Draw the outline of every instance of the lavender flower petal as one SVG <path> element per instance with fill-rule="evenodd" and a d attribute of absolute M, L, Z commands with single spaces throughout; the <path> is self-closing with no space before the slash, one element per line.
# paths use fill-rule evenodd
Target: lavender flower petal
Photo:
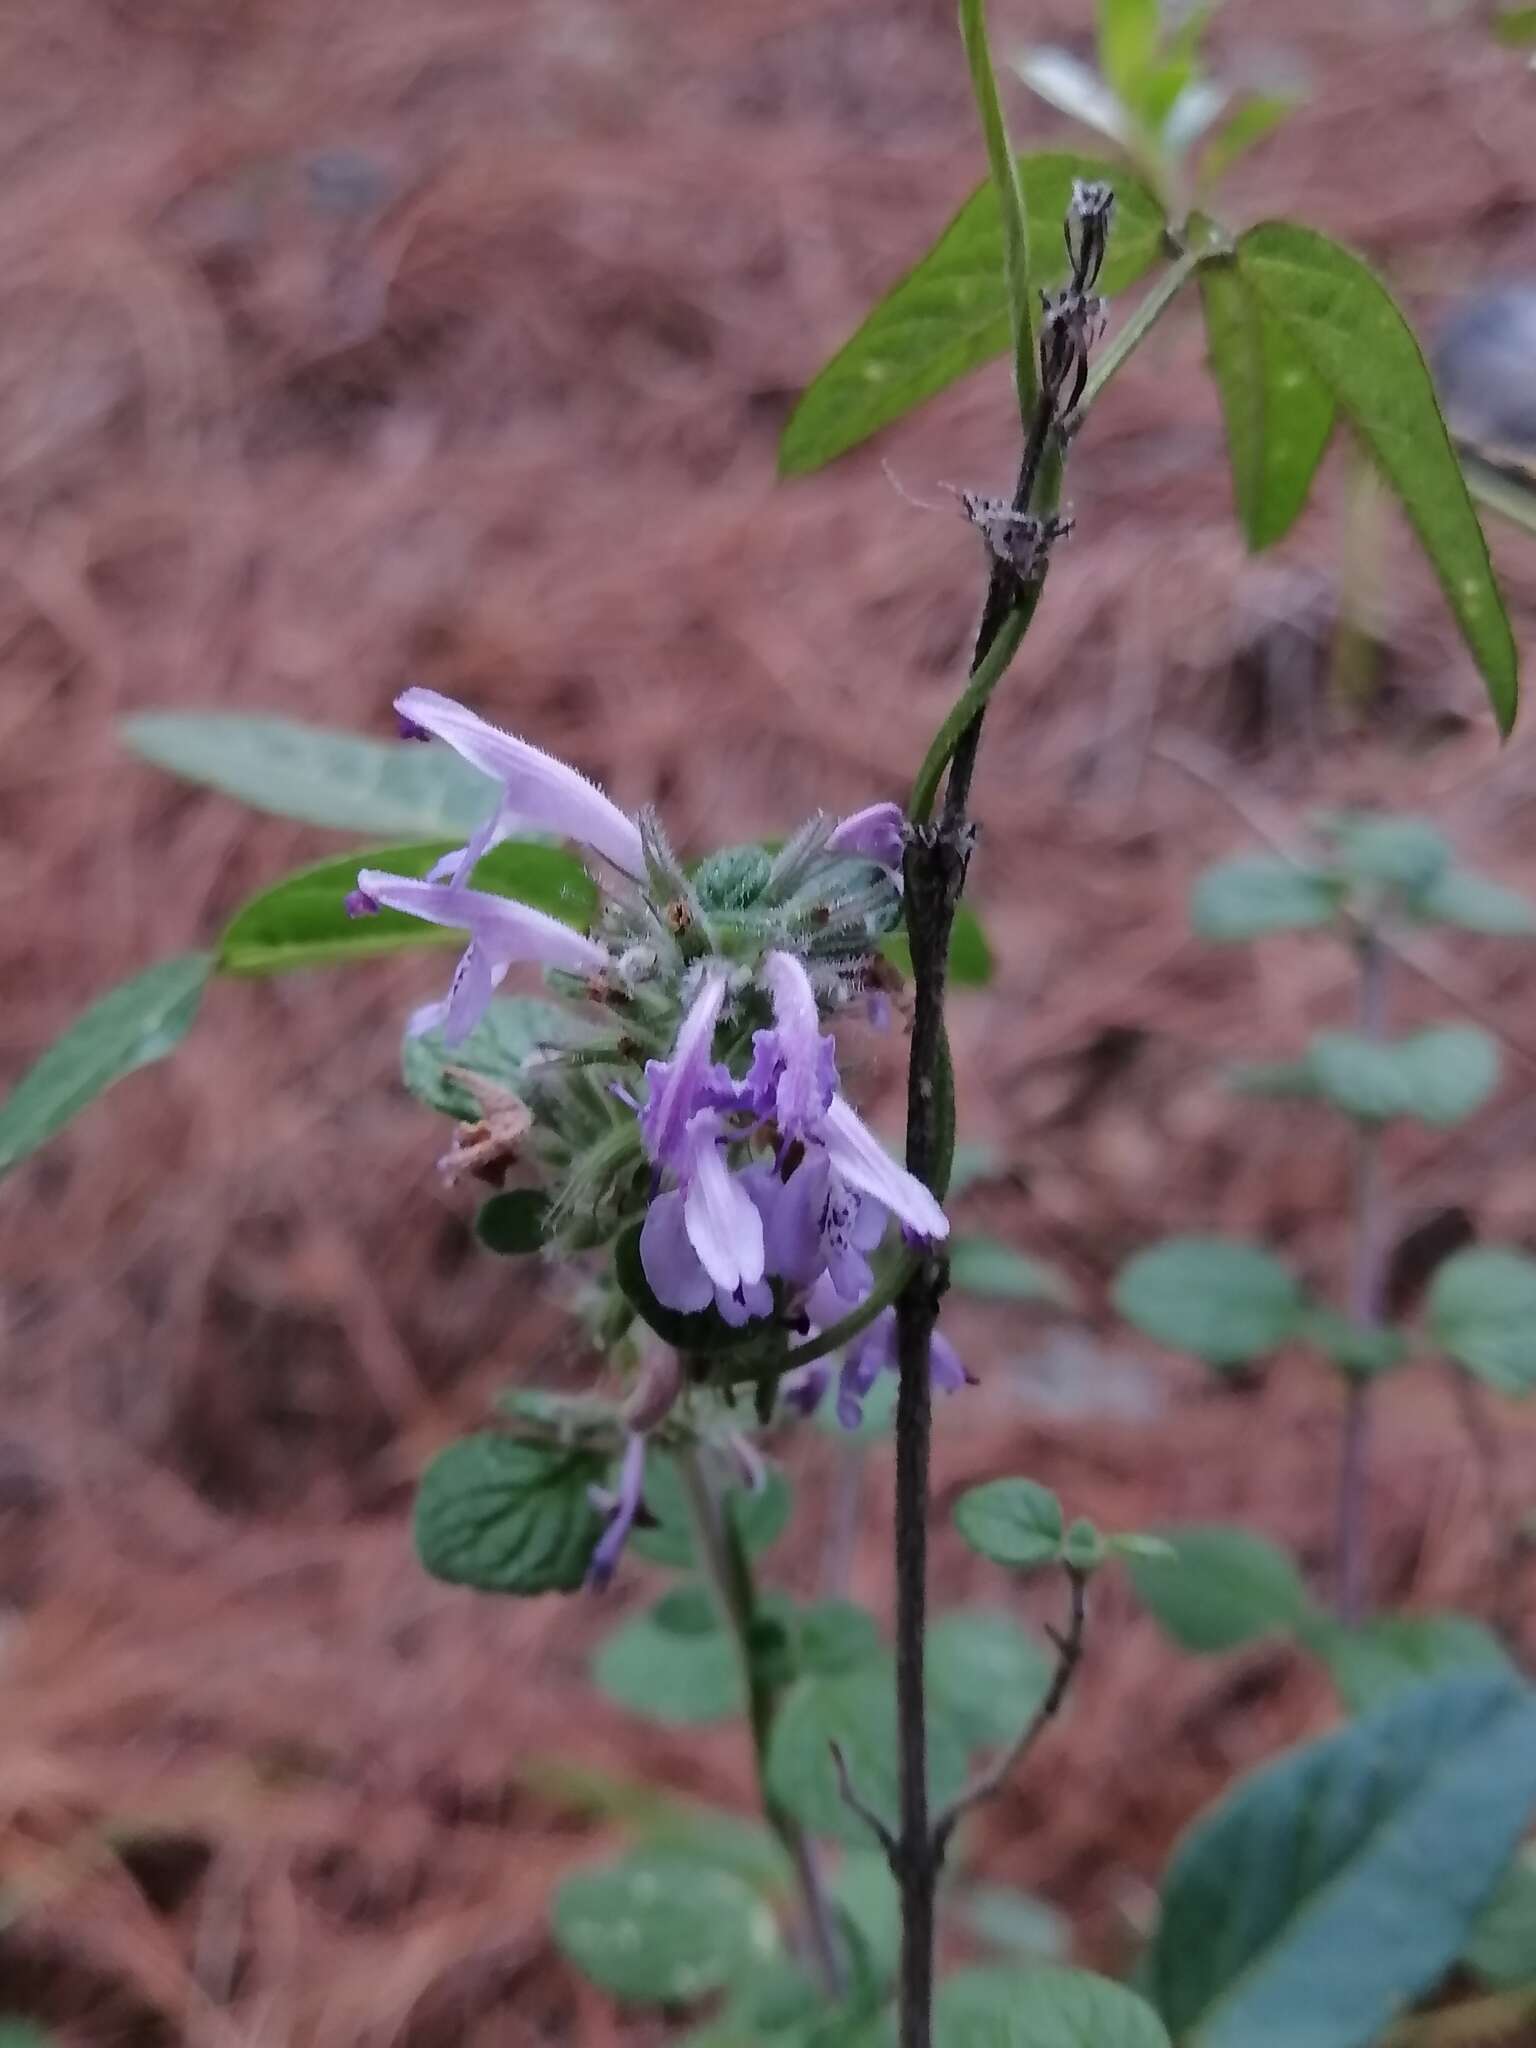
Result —
<path fill-rule="evenodd" d="M 595 1548 L 587 1572 L 586 1583 L 590 1590 L 603 1590 L 609 1584 L 641 1504 L 646 1446 L 645 1437 L 632 1433 L 627 1440 L 621 1466 L 617 1503 Z"/>
<path fill-rule="evenodd" d="M 643 1269 L 652 1293 L 663 1306 L 680 1313 L 694 1313 L 708 1307 L 716 1291 L 688 1237 L 685 1221 L 683 1194 L 674 1189 L 652 1199 L 642 1225 L 639 1247 Z"/>
<path fill-rule="evenodd" d="M 730 1076 L 712 1060 L 713 1037 L 725 994 L 725 976 L 717 971 L 707 975 L 678 1032 L 670 1060 L 647 1062 L 645 1070 L 650 1095 L 640 1114 L 641 1133 L 651 1160 L 680 1171 L 686 1157 L 688 1122 L 702 1108 L 711 1105 L 723 1085 L 730 1087 Z"/>
<path fill-rule="evenodd" d="M 751 1288 L 763 1280 L 765 1268 L 763 1221 L 747 1189 L 731 1174 L 720 1145 L 721 1121 L 717 1113 L 704 1109 L 691 1118 L 688 1128 L 689 1151 L 685 1177 L 684 1216 L 689 1240 L 715 1286 L 734 1296 L 738 1288 Z"/>
<path fill-rule="evenodd" d="M 504 795 L 495 826 L 495 838 L 504 838 L 521 826 L 534 826 L 575 840 L 594 849 L 627 874 L 639 878 L 646 873 L 638 828 L 597 786 L 568 765 L 491 724 L 448 697 L 429 689 L 413 686 L 396 699 L 395 708 L 404 721 L 445 741 L 455 752 L 503 786 Z"/>
<path fill-rule="evenodd" d="M 773 1114 L 785 1138 L 801 1138 L 818 1125 L 838 1085 L 834 1040 L 822 1032 L 814 990 L 801 962 L 789 952 L 772 951 L 763 962 L 762 977 L 772 999 L 775 1022 L 772 1031 L 754 1034 L 754 1061 L 747 1083 L 762 1114 Z"/>
<path fill-rule="evenodd" d="M 848 857 L 865 859 L 900 874 L 902 868 L 905 819 L 899 805 L 889 800 L 872 805 L 841 820 L 833 830 L 827 842 L 827 851 Z"/>
<path fill-rule="evenodd" d="M 947 1237 L 949 1226 L 943 1210 L 930 1191 L 896 1163 L 843 1098 L 837 1096 L 828 1107 L 818 1134 L 838 1172 L 849 1186 L 876 1199 L 917 1235 L 930 1241 Z"/>

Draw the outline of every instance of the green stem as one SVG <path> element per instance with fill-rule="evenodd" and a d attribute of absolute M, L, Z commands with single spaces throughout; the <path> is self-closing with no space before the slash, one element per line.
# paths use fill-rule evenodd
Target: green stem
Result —
<path fill-rule="evenodd" d="M 1000 102 L 987 39 L 985 0 L 960 0 L 960 26 L 986 145 L 992 182 L 998 197 L 1003 237 L 1004 277 L 1010 312 L 1017 394 L 1021 417 L 1026 427 L 1035 407 L 1037 392 L 1033 307 L 1031 297 L 1027 214 L 1016 158 L 1010 143 Z"/>
<path fill-rule="evenodd" d="M 1031 587 L 1023 604 L 1011 611 L 937 732 L 920 769 L 908 807 L 908 815 L 914 823 L 926 823 L 930 819 L 943 774 L 963 735 L 984 707 L 1020 647 L 1038 601 L 1040 584 Z"/>
<path fill-rule="evenodd" d="M 764 1815 L 788 1855 L 801 1894 L 809 1943 L 823 1988 L 833 2001 L 843 1994 L 842 1968 L 812 1843 L 773 1798 L 767 1782 L 767 1753 L 775 1706 L 774 1687 L 764 1678 L 760 1658 L 754 1654 L 754 1636 L 758 1618 L 756 1586 L 750 1559 L 736 1527 L 713 1488 L 697 1447 L 689 1447 L 676 1454 L 692 1525 L 695 1551 L 736 1652 L 745 1697 L 759 1799 Z"/>
<path fill-rule="evenodd" d="M 1097 359 L 1074 417 L 1079 422 L 1135 350 L 1139 347 L 1191 277 L 1214 252 L 1209 249 L 1187 250 L 1161 275 Z"/>
<path fill-rule="evenodd" d="M 866 1328 L 897 1299 L 919 1264 L 915 1257 L 908 1255 L 900 1259 L 857 1308 L 813 1338 L 790 1350 L 784 1359 L 781 1370 L 786 1372 L 798 1366 L 811 1363 L 843 1347 Z"/>

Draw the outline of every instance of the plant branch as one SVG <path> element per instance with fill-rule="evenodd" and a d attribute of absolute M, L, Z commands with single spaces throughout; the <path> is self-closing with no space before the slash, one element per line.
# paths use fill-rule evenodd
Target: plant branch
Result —
<path fill-rule="evenodd" d="M 853 1783 L 845 1755 L 840 1743 L 832 1742 L 830 1748 L 838 1783 L 840 1796 L 852 1812 L 871 1830 L 894 1867 L 898 1854 L 897 1840 L 881 1816 L 863 1800 Z"/>
<path fill-rule="evenodd" d="M 1215 252 L 1210 249 L 1187 250 L 1163 272 L 1098 358 L 1074 415 L 1079 421 L 1150 332 L 1203 262 L 1210 260 Z"/>
<path fill-rule="evenodd" d="M 767 1784 L 767 1750 L 775 1703 L 772 1687 L 763 1679 L 760 1660 L 753 1653 L 753 1637 L 757 1616 L 756 1587 L 748 1555 L 710 1480 L 696 1447 L 678 1451 L 677 1460 L 692 1524 L 695 1550 L 735 1649 L 748 1707 L 748 1719 L 760 1805 L 768 1822 L 786 1850 L 800 1890 L 810 1948 L 823 1989 L 832 2000 L 842 1996 L 843 1971 L 813 1845 L 796 1822 L 779 1807 Z"/>
<path fill-rule="evenodd" d="M 1353 1626 L 1362 1620 L 1366 1604 L 1366 1566 L 1371 1390 L 1369 1378 L 1351 1375 L 1347 1385 L 1335 1522 L 1335 1609 L 1340 1622 Z M 1380 1327 L 1386 1261 L 1385 1216 L 1381 1178 L 1381 1133 L 1374 1125 L 1362 1124 L 1357 1132 L 1349 1311 L 1354 1324 L 1366 1330 Z M 1379 1042 L 1385 1029 L 1388 955 L 1376 931 L 1366 928 L 1358 935 L 1359 979 L 1358 1030 L 1363 1037 Z"/>
<path fill-rule="evenodd" d="M 1057 1650 L 1057 1665 L 1045 1697 L 1013 1742 L 947 1805 L 934 1823 L 935 1852 L 941 1859 L 955 1827 L 968 1811 L 994 1796 L 1060 1710 L 1082 1659 L 1087 1617 L 1087 1577 L 1079 1568 L 1065 1566 L 1071 1591 L 1067 1630 L 1051 1634 Z"/>

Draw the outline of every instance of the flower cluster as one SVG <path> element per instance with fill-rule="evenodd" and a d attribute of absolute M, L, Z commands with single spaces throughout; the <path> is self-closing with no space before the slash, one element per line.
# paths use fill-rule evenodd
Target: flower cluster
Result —
<path fill-rule="evenodd" d="M 484 826 L 421 880 L 363 868 L 348 906 L 355 915 L 388 908 L 464 931 L 468 940 L 444 999 L 415 1012 L 409 1029 L 465 1047 L 514 963 L 543 966 L 556 992 L 579 1001 L 594 1026 L 574 1048 L 551 1048 L 518 1076 L 527 1111 L 526 1157 L 548 1186 L 552 1227 L 570 1248 L 610 1244 L 635 1225 L 645 1282 L 655 1303 L 679 1316 L 714 1312 L 726 1330 L 761 1332 L 788 1356 L 788 1337 L 827 1329 L 867 1302 L 875 1281 L 870 1260 L 894 1222 L 912 1242 L 942 1240 L 949 1225 L 933 1194 L 897 1164 L 840 1093 L 837 1047 L 826 1020 L 859 1000 L 881 1003 L 878 941 L 899 923 L 903 820 L 897 805 L 881 802 L 839 822 L 814 817 L 780 848 L 734 847 L 685 870 L 650 814 L 631 819 L 579 773 L 432 690 L 410 688 L 396 701 L 405 736 L 440 739 L 494 780 L 500 794 Z M 590 932 L 471 883 L 476 865 L 496 843 L 528 830 L 575 841 L 593 858 L 603 892 Z M 891 1313 L 885 1312 L 848 1351 L 838 1384 L 838 1415 L 852 1426 L 877 1373 L 894 1363 Z M 603 1569 L 634 1513 L 640 1452 L 629 1453 Z M 802 1368 L 785 1390 L 796 1407 L 813 1406 L 830 1381 L 826 1369 Z M 946 1389 L 964 1378 L 952 1351 L 935 1351 L 935 1385 Z"/>

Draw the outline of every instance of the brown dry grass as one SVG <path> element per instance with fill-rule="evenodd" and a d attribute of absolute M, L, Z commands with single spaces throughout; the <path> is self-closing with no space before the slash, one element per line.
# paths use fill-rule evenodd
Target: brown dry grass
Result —
<path fill-rule="evenodd" d="M 780 0 L 769 10 L 542 0 L 16 0 L 0 14 L 0 737 L 5 1073 L 12 1073 L 101 984 L 209 934 L 244 890 L 332 842 L 165 783 L 117 748 L 114 720 L 150 704 L 270 708 L 372 730 L 407 677 L 463 694 L 666 814 L 691 846 L 898 789 L 954 686 L 979 582 L 973 538 L 900 502 L 866 452 L 815 482 L 775 488 L 772 447 L 790 395 L 978 174 L 946 3 Z M 421 1458 L 539 1359 L 582 1373 L 554 1307 L 510 1292 L 430 1172 L 436 1136 L 394 1083 L 395 1027 L 419 967 L 216 991 L 185 1053 L 124 1087 L 4 1190 L 0 1570 L 10 1608 L 0 1769 L 0 1883 L 24 1909 L 0 1939 L 0 2003 L 56 2021 L 70 2041 L 312 2047 L 637 2040 L 553 1958 L 542 1917 L 551 1881 L 594 1846 L 588 1829 L 521 1781 L 528 1757 L 555 1753 L 743 1803 L 740 1742 L 642 1732 L 587 1690 L 582 1661 L 608 1610 L 484 1605 L 426 1583 L 409 1557 L 404 1512 Z M 977 1212 L 1073 1271 L 1093 1301 L 1126 1251 L 1174 1224 L 1269 1233 L 1325 1281 L 1338 1275 L 1340 1155 L 1275 1112 L 1233 1110 L 1213 1074 L 1222 1056 L 1290 1043 L 1345 1001 L 1340 965 L 1305 947 L 1216 958 L 1185 937 L 1182 897 L 1200 860 L 1244 837 L 1238 810 L 1374 797 L 1435 809 L 1470 859 L 1536 887 L 1529 740 L 1499 757 L 1437 600 L 1397 535 L 1388 546 L 1381 691 L 1367 719 L 1329 707 L 1319 638 L 1265 632 L 1270 617 L 1326 618 L 1341 529 L 1340 465 L 1281 568 L 1246 566 L 1230 531 L 1216 417 L 1188 324 L 1175 322 L 1104 406 L 1073 463 L 1078 532 L 988 739 L 976 888 L 1003 966 L 958 1020 L 963 1125 L 998 1138 L 1019 1170 Z M 1239 63 L 1281 45 L 1312 68 L 1310 109 L 1234 182 L 1233 211 L 1304 213 L 1368 246 L 1425 312 L 1466 279 L 1535 257 L 1529 76 L 1475 33 L 1408 4 L 1269 8 L 1233 4 L 1220 38 Z M 982 1865 L 1074 1910 L 1093 1954 L 1114 1956 L 1177 1827 L 1236 1770 L 1326 1719 L 1322 1686 L 1285 1655 L 1183 1663 L 1109 1590 L 1072 1718 L 981 1827 Z M 1031 1470 L 1106 1522 L 1241 1514 L 1322 1564 L 1336 1412 L 1323 1378 L 1298 1362 L 1255 1393 L 1216 1394 L 1183 1369 L 1138 1385 L 1141 1420 L 1040 1408 L 1040 1333 L 973 1309 L 960 1324 L 985 1385 L 944 1417 L 939 1494 L 1001 1469 Z M 1380 1441 L 1376 1592 L 1391 1602 L 1483 1602 L 1489 1550 L 1473 1466 L 1439 1389 L 1406 1384 Z M 1400 1160 L 1408 1208 L 1465 1201 L 1487 1235 L 1532 1238 L 1530 970 L 1506 947 L 1442 946 L 1441 973 L 1511 1041 L 1507 1089 L 1466 1147 L 1410 1146 Z M 1001 479 L 1002 382 L 988 375 L 943 400 L 894 447 L 904 478 Z M 806 1453 L 807 1519 L 780 1562 L 789 1583 L 814 1580 L 827 1473 Z M 858 1537 L 855 1588 L 884 1600 L 884 1510 Z M 941 1542 L 940 1592 L 999 1598 L 996 1580 Z M 1528 626 L 1533 558 L 1516 542 L 1499 553 Z M 1109 1030 L 1131 1054 L 1111 1087 L 1086 1088 Z M 1529 1429 L 1509 1426 L 1511 1482 L 1536 1480 Z M 1030 32 L 1073 32 L 1081 9 L 1030 9 Z M 1446 1008 L 1432 988 L 1403 984 L 1405 1014 Z"/>

